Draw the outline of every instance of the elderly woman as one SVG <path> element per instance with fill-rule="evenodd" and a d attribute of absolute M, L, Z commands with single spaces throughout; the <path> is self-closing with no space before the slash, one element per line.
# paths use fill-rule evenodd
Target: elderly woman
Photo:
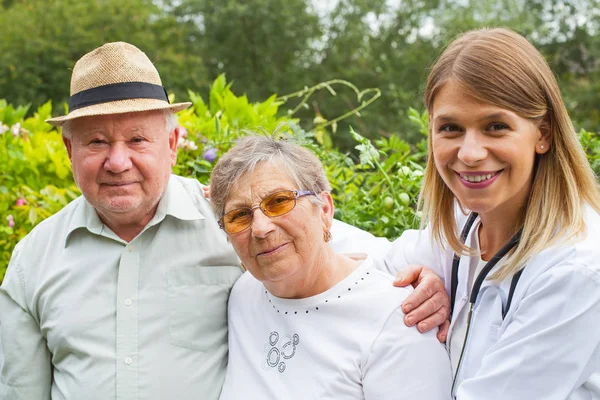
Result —
<path fill-rule="evenodd" d="M 433 332 L 422 334 L 404 324 L 400 305 L 410 290 L 392 287 L 392 277 L 383 273 L 372 259 L 351 258 L 334 252 L 330 244 L 330 231 L 334 209 L 329 185 L 319 161 L 310 151 L 291 143 L 261 136 L 249 136 L 222 157 L 214 169 L 211 179 L 211 193 L 214 211 L 247 271 L 233 287 L 229 304 L 229 364 L 221 399 L 436 399 L 449 399 L 451 374 L 448 356 Z"/>

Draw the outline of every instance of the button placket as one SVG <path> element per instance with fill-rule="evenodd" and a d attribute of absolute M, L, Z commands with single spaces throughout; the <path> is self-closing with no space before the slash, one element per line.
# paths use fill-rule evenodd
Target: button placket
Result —
<path fill-rule="evenodd" d="M 138 351 L 138 308 L 131 298 L 138 298 L 138 285 L 140 257 L 134 246 L 128 245 L 123 251 L 119 265 L 117 288 L 116 345 L 116 356 L 123 362 L 117 363 L 116 378 L 117 399 L 138 398 L 138 386 L 132 382 L 138 382 L 138 366 L 136 362 Z"/>

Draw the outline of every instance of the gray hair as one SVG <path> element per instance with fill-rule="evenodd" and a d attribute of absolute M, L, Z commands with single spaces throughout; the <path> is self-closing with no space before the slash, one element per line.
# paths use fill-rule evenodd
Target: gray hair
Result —
<path fill-rule="evenodd" d="M 178 118 L 171 110 L 167 109 L 163 109 L 162 112 L 165 118 L 165 127 L 166 131 L 170 134 L 173 130 L 179 126 Z M 72 125 L 71 127 L 72 120 L 66 120 L 62 126 L 62 136 L 68 139 L 72 139 Z"/>
<path fill-rule="evenodd" d="M 266 136 L 251 135 L 239 140 L 238 144 L 221 157 L 212 171 L 210 184 L 211 202 L 213 210 L 219 219 L 224 213 L 225 203 L 229 196 L 232 188 L 243 175 L 254 170 L 260 162 L 274 162 L 287 173 L 298 190 L 310 190 L 317 194 L 326 191 L 330 191 L 331 187 L 320 160 L 309 150 L 299 145 L 286 140 L 279 140 Z M 313 200 L 319 198 L 311 196 Z"/>

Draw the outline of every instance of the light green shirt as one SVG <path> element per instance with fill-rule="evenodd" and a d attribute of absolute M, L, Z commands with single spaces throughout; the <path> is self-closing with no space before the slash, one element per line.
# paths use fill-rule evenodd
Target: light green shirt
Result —
<path fill-rule="evenodd" d="M 139 235 L 128 244 L 101 222 L 92 206 L 81 196 L 58 213 L 44 221 L 16 246 L 0 293 L 0 400 L 74 400 L 116 400 L 217 399 L 224 379 L 227 348 L 227 300 L 232 286 L 241 273 L 239 261 L 218 225 L 198 182 L 173 175 L 154 217 Z"/>

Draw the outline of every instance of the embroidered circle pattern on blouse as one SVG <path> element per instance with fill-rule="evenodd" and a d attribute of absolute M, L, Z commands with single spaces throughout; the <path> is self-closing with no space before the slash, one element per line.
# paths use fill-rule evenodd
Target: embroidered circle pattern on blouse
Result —
<path fill-rule="evenodd" d="M 280 334 L 276 331 L 272 331 L 269 336 L 268 341 L 268 346 L 265 347 L 266 352 L 266 356 L 261 365 L 263 369 L 267 370 L 270 368 L 276 368 L 282 374 L 287 368 L 285 361 L 291 359 L 295 356 L 300 339 L 298 334 L 288 335 L 290 334 L 283 335 L 280 341 Z"/>

